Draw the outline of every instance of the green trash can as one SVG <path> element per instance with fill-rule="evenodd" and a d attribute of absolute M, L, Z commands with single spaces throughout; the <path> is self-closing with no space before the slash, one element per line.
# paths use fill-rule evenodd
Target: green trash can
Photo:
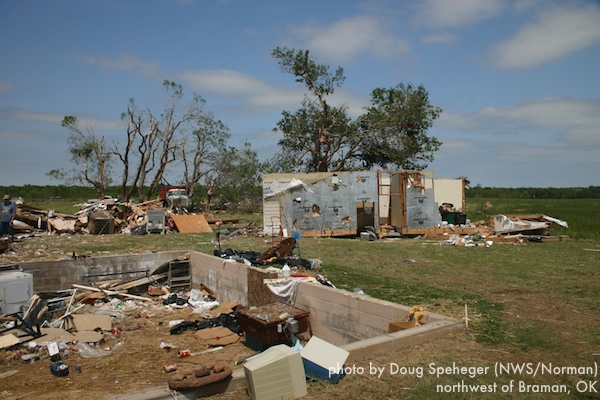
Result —
<path fill-rule="evenodd" d="M 447 213 L 442 213 L 442 221 L 445 221 L 449 223 L 447 224 L 456 224 L 456 218 L 459 213 L 457 212 L 445 212 Z"/>

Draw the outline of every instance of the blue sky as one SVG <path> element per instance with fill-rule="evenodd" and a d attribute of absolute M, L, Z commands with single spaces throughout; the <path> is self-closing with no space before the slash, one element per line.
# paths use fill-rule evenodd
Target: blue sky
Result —
<path fill-rule="evenodd" d="M 299 2 L 275 0 L 0 0 L 0 135 L 4 173 L 0 177 L 0 185 L 59 184 L 45 176 L 50 169 L 73 169 L 67 154 L 69 132 L 59 124 L 64 116 L 73 115 L 90 123 L 112 143 L 124 137 L 125 128 L 120 116 L 132 97 L 140 107 L 159 113 L 166 102 L 162 82 L 166 78 L 182 85 L 187 95 L 199 94 L 207 101 L 206 108 L 230 128 L 232 147 L 247 139 L 264 160 L 276 151 L 280 135 L 272 131 L 284 110 L 293 111 L 300 107 L 304 88 L 289 75 L 280 71 L 270 52 L 277 46 L 308 50 L 320 62 L 345 68 L 346 84 L 335 92 L 329 103 L 346 104 L 354 118 L 362 113 L 375 87 L 389 88 L 401 83 L 426 86 L 432 103 L 444 111 L 429 133 L 444 143 L 427 169 L 439 177 L 467 177 L 473 185 L 504 187 L 566 187 L 600 185 L 600 1 L 545 0 L 425 0 L 421 1 L 379 0 L 307 0 Z"/>

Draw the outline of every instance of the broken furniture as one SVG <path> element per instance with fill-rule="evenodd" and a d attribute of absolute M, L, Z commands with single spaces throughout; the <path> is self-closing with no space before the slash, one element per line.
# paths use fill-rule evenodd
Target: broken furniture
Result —
<path fill-rule="evenodd" d="M 291 237 L 281 240 L 281 241 L 264 252 L 255 260 L 259 263 L 265 263 L 271 261 L 273 258 L 278 259 L 285 259 L 291 254 L 295 247 L 296 243 L 296 238 Z"/>
<path fill-rule="evenodd" d="M 277 301 L 260 306 L 245 308 L 238 311 L 237 316 L 240 328 L 245 333 L 246 345 L 256 351 L 262 351 L 274 345 L 284 343 L 291 344 L 291 333 L 288 327 L 288 319 L 293 318 L 298 324 L 298 328 L 297 333 L 306 332 L 312 334 L 310 326 L 309 316 L 309 312 L 283 302 Z"/>
<path fill-rule="evenodd" d="M 191 275 L 189 269 L 189 260 L 178 260 L 169 262 L 168 267 L 167 280 L 167 284 L 171 291 L 174 292 L 178 290 L 190 288 L 191 284 Z"/>
<path fill-rule="evenodd" d="M 91 234 L 99 235 L 102 234 L 114 234 L 114 219 L 112 215 L 108 215 L 103 212 L 96 212 L 89 215 L 88 228 Z"/>

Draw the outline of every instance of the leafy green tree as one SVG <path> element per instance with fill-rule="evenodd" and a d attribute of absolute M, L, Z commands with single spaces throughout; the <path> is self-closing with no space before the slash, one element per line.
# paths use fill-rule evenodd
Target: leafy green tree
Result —
<path fill-rule="evenodd" d="M 362 134 L 351 122 L 345 106 L 333 107 L 327 103 L 327 96 L 333 94 L 336 87 L 340 87 L 345 80 L 343 68 L 338 67 L 333 73 L 327 65 L 317 62 L 312 58 L 307 50 L 296 50 L 278 47 L 271 53 L 277 60 L 282 71 L 293 75 L 298 83 L 303 83 L 307 90 L 302 103 L 303 107 L 293 113 L 286 111 L 282 112 L 283 117 L 277 124 L 275 131 L 280 131 L 284 138 L 278 142 L 281 150 L 272 162 L 283 170 L 296 170 L 310 172 L 320 172 L 345 169 L 352 160 L 362 138 Z"/>
<path fill-rule="evenodd" d="M 206 174 L 203 181 L 207 196 L 206 207 L 207 212 L 215 197 L 219 203 L 235 210 L 243 209 L 248 211 L 255 205 L 260 203 L 262 195 L 261 176 L 266 164 L 259 161 L 257 153 L 248 141 L 244 141 L 240 148 L 228 147 L 219 154 L 219 161 L 215 168 Z"/>
<path fill-rule="evenodd" d="M 372 91 L 371 106 L 366 109 L 367 113 L 359 118 L 359 124 L 363 132 L 367 133 L 369 140 L 365 142 L 361 148 L 361 157 L 367 168 L 371 168 L 376 165 L 385 169 L 389 167 L 400 169 L 418 170 L 426 168 L 429 162 L 433 161 L 433 154 L 438 150 L 442 143 L 434 137 L 428 136 L 428 131 L 441 113 L 441 109 L 430 104 L 427 90 L 421 85 L 415 88 L 412 84 L 405 85 L 401 83 L 395 87 L 387 89 L 377 88 Z"/>
<path fill-rule="evenodd" d="M 111 154 L 104 142 L 104 135 L 98 137 L 95 132 L 92 124 L 80 121 L 77 117 L 71 116 L 65 116 L 62 121 L 61 125 L 70 131 L 69 141 L 69 152 L 71 156 L 71 161 L 77 166 L 70 175 L 69 180 L 76 181 L 84 186 L 94 188 L 98 194 L 98 198 L 103 198 L 111 181 L 110 174 L 110 164 Z M 49 174 L 60 176 L 59 172 L 53 173 L 52 170 Z"/>
<path fill-rule="evenodd" d="M 283 133 L 283 138 L 279 141 L 280 151 L 271 161 L 271 170 L 288 171 L 319 172 L 361 168 L 371 168 L 376 165 L 385 168 L 389 166 L 406 169 L 421 169 L 427 166 L 426 162 L 433 160 L 433 153 L 438 150 L 441 144 L 436 138 L 427 136 L 427 131 L 442 110 L 429 104 L 428 94 L 424 87 L 400 84 L 394 88 L 373 90 L 371 106 L 366 109 L 366 113 L 354 121 L 348 116 L 346 106 L 331 106 L 326 100 L 345 80 L 343 69 L 339 66 L 333 73 L 327 65 L 318 62 L 310 56 L 309 51 L 277 47 L 272 53 L 282 71 L 293 75 L 297 82 L 304 84 L 307 90 L 300 109 L 295 112 L 284 111 L 274 131 Z"/>

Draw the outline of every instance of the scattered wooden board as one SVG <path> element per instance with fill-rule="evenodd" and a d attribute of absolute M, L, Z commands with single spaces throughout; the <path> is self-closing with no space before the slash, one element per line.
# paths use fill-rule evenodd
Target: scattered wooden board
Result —
<path fill-rule="evenodd" d="M 142 278 L 132 281 L 117 285 L 110 288 L 110 290 L 120 291 L 121 290 L 125 290 L 147 284 L 152 283 L 156 281 L 167 277 L 167 273 L 160 273 L 162 274 L 157 274 Z"/>
<path fill-rule="evenodd" d="M 172 215 L 171 217 L 176 225 L 177 229 L 180 233 L 211 233 L 213 232 L 208 223 L 203 215 Z"/>

